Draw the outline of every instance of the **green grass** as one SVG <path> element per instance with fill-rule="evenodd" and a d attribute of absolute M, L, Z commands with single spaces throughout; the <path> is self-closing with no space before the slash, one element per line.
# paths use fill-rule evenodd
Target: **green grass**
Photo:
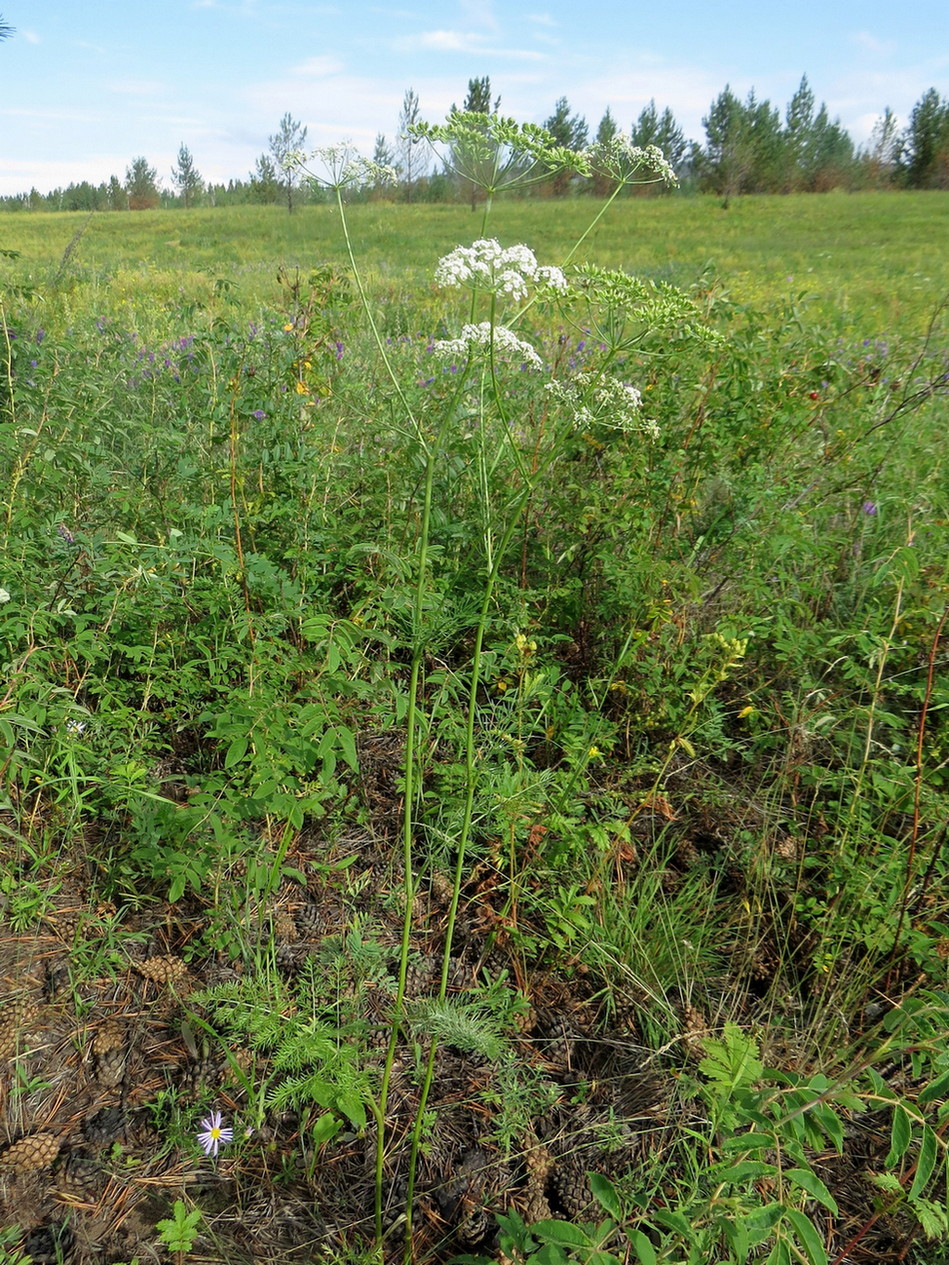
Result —
<path fill-rule="evenodd" d="M 686 287 L 708 273 L 722 280 L 737 301 L 758 304 L 802 295 L 841 330 L 874 335 L 921 322 L 949 288 L 949 261 L 938 245 L 949 233 L 949 203 L 938 193 L 838 193 L 820 196 L 750 197 L 735 200 L 727 211 L 712 197 L 630 198 L 616 203 L 585 244 L 586 259 Z M 309 206 L 290 216 L 280 207 L 205 209 L 182 212 L 19 214 L 0 216 L 0 243 L 23 257 L 7 270 L 9 277 L 43 287 L 58 271 L 63 254 L 77 233 L 82 233 L 65 273 L 86 290 L 86 300 L 107 305 L 114 286 L 123 294 L 154 287 L 172 301 L 179 287 L 205 297 L 219 277 L 237 284 L 243 302 L 276 301 L 275 272 L 280 265 L 305 269 L 321 262 L 345 263 L 337 213 L 329 206 Z M 348 211 L 356 254 L 379 287 L 414 288 L 428 280 L 436 257 L 476 235 L 481 216 L 462 206 L 404 206 L 381 203 L 354 206 Z M 556 203 L 502 200 L 494 210 L 491 231 L 505 244 L 526 240 L 548 262 L 560 262 L 587 224 L 597 204 L 578 200 Z"/>

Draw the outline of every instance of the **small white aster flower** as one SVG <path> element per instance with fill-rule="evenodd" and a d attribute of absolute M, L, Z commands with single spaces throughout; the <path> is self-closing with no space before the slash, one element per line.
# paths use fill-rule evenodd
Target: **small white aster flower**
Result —
<path fill-rule="evenodd" d="M 207 1118 L 201 1121 L 201 1130 L 196 1137 L 206 1155 L 217 1156 L 220 1145 L 233 1141 L 233 1128 L 222 1126 L 222 1113 L 216 1110 Z"/>

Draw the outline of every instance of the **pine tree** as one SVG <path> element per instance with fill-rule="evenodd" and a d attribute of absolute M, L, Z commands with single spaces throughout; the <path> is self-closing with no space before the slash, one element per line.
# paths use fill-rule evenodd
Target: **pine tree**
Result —
<path fill-rule="evenodd" d="M 277 168 L 281 173 L 283 183 L 286 194 L 288 211 L 292 213 L 294 205 L 294 195 L 299 186 L 299 178 L 292 161 L 295 155 L 302 153 L 305 147 L 308 129 L 292 117 L 289 112 L 282 117 L 278 132 L 269 137 L 270 152 Z"/>
<path fill-rule="evenodd" d="M 179 193 L 184 207 L 188 208 L 196 204 L 204 187 L 203 179 L 195 167 L 190 150 L 183 143 L 179 146 L 177 165 L 172 168 L 172 180 Z"/>
<path fill-rule="evenodd" d="M 472 211 L 476 209 L 481 187 L 490 182 L 491 173 L 496 169 L 498 156 L 488 144 L 477 156 L 472 153 L 456 153 L 453 157 L 453 165 L 456 170 L 476 171 L 479 179 L 469 180 L 463 179 L 461 183 L 463 196 L 469 198 Z M 467 94 L 461 113 L 487 116 L 498 111 L 500 104 L 500 95 L 494 102 L 492 112 L 490 76 L 469 80 Z M 457 107 L 453 104 L 451 114 L 458 113 Z"/>
<path fill-rule="evenodd" d="M 909 123 L 904 133 L 901 159 L 907 184 L 914 188 L 949 188 L 949 101 L 942 99 L 935 88 L 930 88 L 911 111 Z"/>
<path fill-rule="evenodd" d="M 403 190 L 406 201 L 412 202 L 414 186 L 417 176 L 417 168 L 420 162 L 417 137 L 412 136 L 410 130 L 419 120 L 419 100 L 417 94 L 409 87 L 404 96 L 398 124 L 398 138 L 399 162 L 403 183 Z"/>
<path fill-rule="evenodd" d="M 128 198 L 128 209 L 133 210 L 151 209 L 158 206 L 160 198 L 157 182 L 157 170 L 149 166 L 145 157 L 137 157 L 126 171 L 125 188 Z"/>
<path fill-rule="evenodd" d="M 280 194 L 280 182 L 277 170 L 270 156 L 265 153 L 258 157 L 254 171 L 249 174 L 250 198 L 252 202 L 264 204 L 273 204 L 278 201 Z"/>
<path fill-rule="evenodd" d="M 553 114 L 542 124 L 553 138 L 556 144 L 572 150 L 581 150 L 587 143 L 588 129 L 585 119 L 577 114 L 571 115 L 567 97 L 560 97 L 555 105 Z M 566 192 L 575 173 L 568 168 L 556 172 L 551 181 L 551 190 L 554 196 L 561 196 Z"/>

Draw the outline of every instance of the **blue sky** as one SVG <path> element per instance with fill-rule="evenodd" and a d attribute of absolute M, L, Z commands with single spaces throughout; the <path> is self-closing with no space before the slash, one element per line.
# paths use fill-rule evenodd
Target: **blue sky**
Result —
<path fill-rule="evenodd" d="M 949 97 L 949 12 L 945 0 L 910 0 L 894 8 L 890 0 L 702 3 L 697 0 L 505 0 L 398 0 L 395 6 L 352 0 L 305 3 L 294 0 L 0 0 L 0 14 L 17 32 L 0 46 L 0 194 L 122 177 L 132 158 L 143 154 L 167 185 L 180 143 L 187 144 L 204 179 L 246 177 L 286 111 L 307 125 L 311 146 L 349 138 L 368 154 L 379 131 L 393 138 L 405 89 L 417 91 L 423 117 L 435 120 L 463 101 L 469 78 L 489 75 L 503 113 L 542 123 L 563 94 L 594 130 L 607 106 L 625 130 L 651 98 L 671 108 L 689 138 L 704 140 L 701 118 L 726 83 L 742 97 L 752 88 L 783 110 L 805 73 L 816 95 L 861 143 L 888 104 L 905 121 L 913 105 L 930 86 Z"/>

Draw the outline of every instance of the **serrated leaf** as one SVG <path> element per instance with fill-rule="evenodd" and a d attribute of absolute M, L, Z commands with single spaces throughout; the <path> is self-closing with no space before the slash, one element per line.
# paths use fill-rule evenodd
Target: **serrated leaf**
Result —
<path fill-rule="evenodd" d="M 773 1148 L 776 1142 L 772 1135 L 760 1133 L 747 1133 L 724 1139 L 722 1146 L 722 1150 L 727 1153 L 737 1151 L 758 1151 Z"/>
<path fill-rule="evenodd" d="M 757 1180 L 765 1176 L 771 1176 L 779 1172 L 776 1166 L 759 1161 L 746 1160 L 726 1168 L 714 1168 L 714 1177 L 723 1182 L 738 1183 Z"/>
<path fill-rule="evenodd" d="M 949 1217 L 942 1206 L 932 1201 L 924 1199 L 916 1199 L 913 1204 L 913 1211 L 918 1220 L 925 1236 L 930 1239 L 945 1239 L 949 1233 Z"/>
<path fill-rule="evenodd" d="M 633 1228 L 628 1233 L 630 1244 L 635 1252 L 640 1265 L 656 1265 L 657 1259 L 656 1252 L 651 1242 L 643 1232 Z"/>
<path fill-rule="evenodd" d="M 796 1235 L 808 1258 L 810 1265 L 827 1265 L 828 1257 L 822 1240 L 812 1221 L 801 1211 L 788 1208 L 785 1215 L 788 1222 L 794 1229 Z"/>
<path fill-rule="evenodd" d="M 622 1205 L 613 1183 L 599 1173 L 591 1172 L 587 1174 L 592 1194 L 604 1210 L 617 1221 L 623 1220 L 623 1212 Z"/>
<path fill-rule="evenodd" d="M 886 1167 L 893 1167 L 902 1160 L 910 1144 L 912 1129 L 909 1117 L 902 1105 L 897 1104 L 894 1108 L 891 1126 L 891 1142 L 889 1154 L 884 1162 Z"/>
<path fill-rule="evenodd" d="M 248 737 L 241 737 L 234 740 L 229 746 L 225 756 L 224 765 L 225 770 L 229 770 L 239 763 L 245 757 L 249 743 Z"/>
<path fill-rule="evenodd" d="M 838 1206 L 835 1200 L 824 1183 L 812 1170 L 800 1168 L 793 1168 L 786 1171 L 785 1177 L 794 1186 L 804 1191 L 834 1214 L 838 1214 Z"/>
<path fill-rule="evenodd" d="M 933 1081 L 920 1092 L 918 1099 L 919 1105 L 924 1105 L 932 1101 L 949 1096 L 949 1069 Z"/>
<path fill-rule="evenodd" d="M 695 1237 L 693 1228 L 689 1220 L 682 1214 L 672 1210 L 664 1209 L 657 1209 L 653 1215 L 656 1221 L 682 1236 L 687 1243 L 694 1243 Z"/>
<path fill-rule="evenodd" d="M 774 1244 L 771 1251 L 766 1259 L 765 1265 L 790 1265 L 790 1252 L 786 1242 L 782 1239 L 778 1239 Z"/>
<path fill-rule="evenodd" d="M 908 1197 L 911 1201 L 921 1196 L 931 1176 L 935 1164 L 937 1148 L 937 1140 L 934 1132 L 929 1125 L 924 1125 L 916 1172 L 912 1185 L 908 1193 Z"/>
<path fill-rule="evenodd" d="M 549 1219 L 537 1222 L 532 1225 L 532 1231 L 535 1235 L 544 1239 L 549 1243 L 582 1248 L 590 1246 L 590 1238 L 582 1229 L 571 1222 Z"/>

